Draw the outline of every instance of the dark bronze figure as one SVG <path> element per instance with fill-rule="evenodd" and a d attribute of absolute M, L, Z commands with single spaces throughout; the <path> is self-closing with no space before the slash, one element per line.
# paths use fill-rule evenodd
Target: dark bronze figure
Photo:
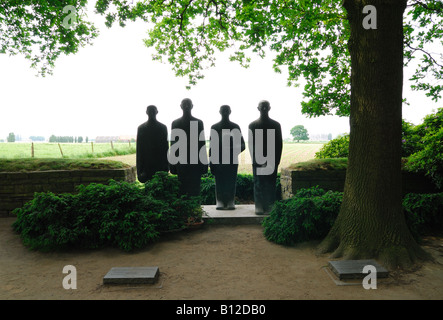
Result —
<path fill-rule="evenodd" d="M 200 196 L 201 175 L 208 172 L 208 161 L 204 131 L 204 126 L 202 121 L 192 116 L 191 111 L 193 107 L 193 102 L 189 99 L 183 99 L 181 103 L 181 108 L 183 111 L 183 116 L 173 121 L 171 128 L 171 145 L 169 159 L 171 173 L 176 174 L 181 184 L 180 189 L 181 194 L 192 196 Z"/>
<path fill-rule="evenodd" d="M 249 135 L 248 144 L 251 155 L 254 180 L 254 191 L 255 211 L 257 215 L 268 214 L 271 210 L 276 198 L 276 180 L 278 169 L 280 163 L 283 145 L 281 127 L 279 123 L 269 117 L 270 103 L 267 101 L 261 101 L 258 106 L 260 117 L 249 125 Z"/>
<path fill-rule="evenodd" d="M 215 178 L 216 200 L 216 209 L 221 210 L 235 210 L 235 199 L 236 183 L 238 167 L 238 155 L 245 150 L 245 143 L 239 126 L 235 123 L 231 122 L 229 118 L 231 111 L 230 106 L 224 105 L 220 109 L 220 113 L 222 117 L 221 121 L 215 124 L 211 127 L 210 144 L 210 148 L 209 152 L 210 158 L 210 169 Z"/>
<path fill-rule="evenodd" d="M 167 155 L 168 153 L 168 136 L 167 127 L 156 119 L 158 111 L 154 104 L 147 107 L 146 112 L 148 116 L 148 121 L 140 125 L 137 131 L 136 154 L 136 159 L 137 177 L 140 182 L 144 183 L 151 179 L 154 174 L 159 171 L 169 172 Z"/>

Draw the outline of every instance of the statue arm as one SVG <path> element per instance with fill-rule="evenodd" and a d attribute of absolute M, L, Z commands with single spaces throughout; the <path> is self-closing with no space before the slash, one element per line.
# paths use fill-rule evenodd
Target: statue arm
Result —
<path fill-rule="evenodd" d="M 252 125 L 249 125 L 248 129 L 248 147 L 252 163 L 253 167 L 254 166 L 256 165 L 254 147 L 254 129 Z"/>
<path fill-rule="evenodd" d="M 241 152 L 243 152 L 246 148 L 246 146 L 243 135 L 242 136 L 241 130 L 242 129 L 238 128 L 241 134 Z"/>
<path fill-rule="evenodd" d="M 202 142 L 199 138 L 199 149 L 198 147 L 199 152 L 199 163 L 201 164 L 202 174 L 204 174 L 208 172 L 208 159 L 206 149 L 206 138 L 204 130 L 204 125 L 203 123 L 200 119 L 198 122 L 199 129 L 198 127 L 199 137 L 204 136 L 203 140 Z M 204 149 L 203 153 L 200 153 L 201 149 L 204 148 Z M 200 157 L 202 156 L 203 158 Z"/>
<path fill-rule="evenodd" d="M 212 157 L 214 156 L 214 154 L 213 149 L 215 148 L 214 143 L 214 135 L 218 133 L 216 131 L 212 126 L 211 128 L 210 134 L 209 149 L 209 165 L 211 172 L 211 173 L 215 174 L 216 170 L 216 165 L 214 165 Z"/>
<path fill-rule="evenodd" d="M 136 166 L 137 174 L 139 181 L 143 181 L 144 179 L 144 171 L 145 171 L 144 167 L 143 146 L 143 139 L 142 137 L 141 128 L 138 128 L 137 132 L 136 149 Z"/>
<path fill-rule="evenodd" d="M 162 148 L 161 152 L 163 153 L 164 161 L 164 169 L 165 171 L 169 171 L 168 153 L 169 147 L 168 134 L 168 130 L 166 126 L 164 126 L 163 129 L 162 143 Z"/>
<path fill-rule="evenodd" d="M 177 174 L 177 165 L 173 165 L 168 162 L 169 170 L 171 174 Z M 178 140 L 178 137 L 175 137 L 174 140 L 166 141 L 168 141 L 168 149 L 178 141 L 175 140 Z M 172 132 L 177 126 L 175 122 L 176 121 L 173 121 L 171 127 L 171 135 L 172 133 Z"/>
<path fill-rule="evenodd" d="M 283 146 L 283 142 L 281 126 L 279 123 L 276 130 L 276 164 L 279 165 L 281 160 Z"/>

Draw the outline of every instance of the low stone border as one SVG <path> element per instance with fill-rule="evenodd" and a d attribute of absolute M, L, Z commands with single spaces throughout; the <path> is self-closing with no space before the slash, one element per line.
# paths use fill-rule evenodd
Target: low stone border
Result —
<path fill-rule="evenodd" d="M 318 186 L 323 189 L 343 192 L 344 188 L 346 174 L 346 170 L 322 170 L 300 171 L 287 168 L 282 168 L 280 178 L 282 193 L 282 199 L 290 199 L 298 189 Z M 403 185 L 403 194 L 412 193 L 431 193 L 442 192 L 438 190 L 430 179 L 422 174 L 403 171 L 402 173 Z"/>
<path fill-rule="evenodd" d="M 0 217 L 12 216 L 11 212 L 16 208 L 22 207 L 25 203 L 33 198 L 35 192 L 73 193 L 75 193 L 75 188 L 79 185 L 86 185 L 92 183 L 106 183 L 111 179 L 118 181 L 136 182 L 136 166 L 124 169 L 68 170 L 41 171 L 27 172 L 6 172 L 0 173 Z"/>

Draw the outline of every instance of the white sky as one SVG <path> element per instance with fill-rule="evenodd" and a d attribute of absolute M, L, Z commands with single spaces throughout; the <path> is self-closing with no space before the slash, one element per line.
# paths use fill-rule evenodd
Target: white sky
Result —
<path fill-rule="evenodd" d="M 153 104 L 159 109 L 158 119 L 170 128 L 171 122 L 182 115 L 180 103 L 183 98 L 190 97 L 194 104 L 193 115 L 204 121 L 205 129 L 208 136 L 210 126 L 220 120 L 219 107 L 224 104 L 232 106 L 231 121 L 238 123 L 246 137 L 248 124 L 258 118 L 257 104 L 263 98 L 271 102 L 270 117 L 281 123 L 284 138 L 290 137 L 289 130 L 296 125 L 304 125 L 310 134 L 331 133 L 335 136 L 349 131 L 349 119 L 336 116 L 309 118 L 301 114 L 302 86 L 295 88 L 286 86 L 286 74 L 276 74 L 272 69 L 271 57 L 264 60 L 254 56 L 250 69 L 244 69 L 235 62 L 230 62 L 225 54 L 217 60 L 216 67 L 205 71 L 205 79 L 201 80 L 190 90 L 185 89 L 188 78 L 175 78 L 170 65 L 152 61 L 151 56 L 155 49 L 145 47 L 142 39 L 147 38 L 147 26 L 141 22 L 129 23 L 124 29 L 116 25 L 111 30 L 105 27 L 102 19 L 93 14 L 89 18 L 99 21 L 95 24 L 100 30 L 100 36 L 94 41 L 94 45 L 81 48 L 76 55 L 62 56 L 57 60 L 53 76 L 36 77 L 37 71 L 29 67 L 30 62 L 19 56 L 0 55 L 0 139 L 5 139 L 9 132 L 21 135 L 24 140 L 31 135 L 41 135 L 47 138 L 51 135 L 87 136 L 93 139 L 99 135 L 136 135 L 137 126 L 147 120 L 146 106 Z M 407 81 L 403 91 L 412 105 L 403 107 L 403 118 L 415 124 L 420 123 L 424 116 L 436 110 L 438 105 L 421 93 L 411 92 Z M 405 70 L 405 80 L 412 70 Z"/>

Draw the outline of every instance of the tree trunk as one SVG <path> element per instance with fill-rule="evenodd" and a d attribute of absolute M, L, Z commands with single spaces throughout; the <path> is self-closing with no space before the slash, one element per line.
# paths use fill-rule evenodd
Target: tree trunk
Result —
<path fill-rule="evenodd" d="M 347 11 L 351 32 L 348 46 L 351 57 L 351 99 L 350 122 L 350 141 L 347 173 L 342 205 L 336 221 L 328 235 L 320 245 L 320 252 L 333 252 L 333 258 L 343 257 L 345 259 L 361 259 L 370 258 L 379 259 L 384 266 L 390 269 L 409 266 L 419 258 L 424 260 L 428 255 L 416 244 L 407 227 L 402 210 L 401 153 L 402 89 L 403 81 L 403 13 L 406 6 L 406 0 L 344 0 L 344 6 Z M 376 9 L 376 29 L 365 29 L 363 21 L 368 14 L 362 12 L 365 5 L 373 5 Z"/>

